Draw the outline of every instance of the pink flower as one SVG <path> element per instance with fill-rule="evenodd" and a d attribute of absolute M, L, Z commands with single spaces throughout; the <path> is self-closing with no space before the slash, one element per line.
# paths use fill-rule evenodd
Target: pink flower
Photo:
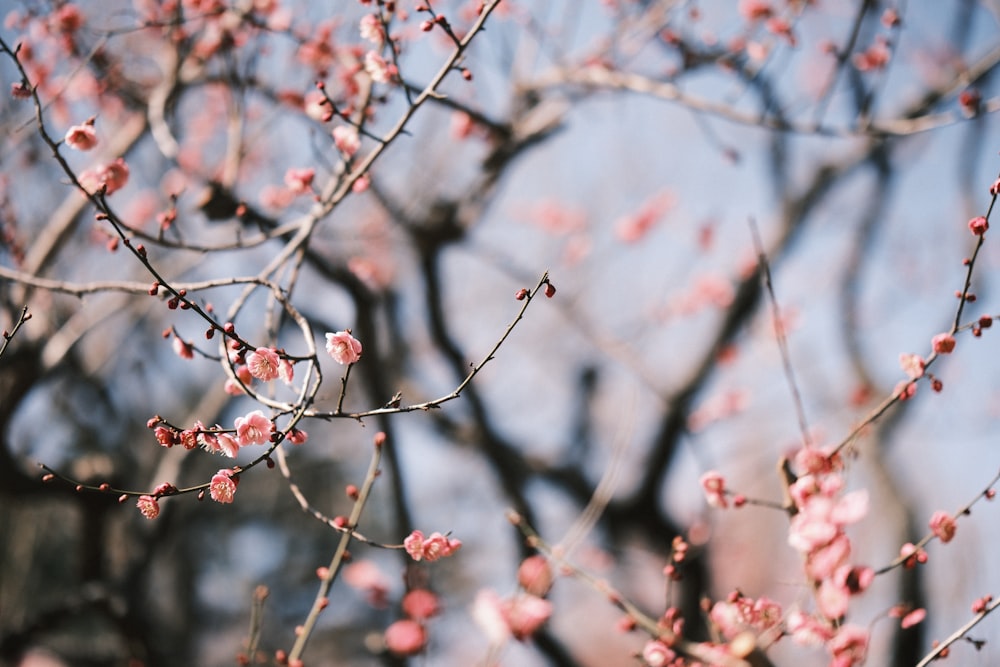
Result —
<path fill-rule="evenodd" d="M 814 616 L 796 610 L 789 613 L 785 623 L 786 630 L 792 637 L 794 641 L 802 645 L 811 646 L 819 646 L 828 641 L 833 636 L 833 630 L 828 624 Z"/>
<path fill-rule="evenodd" d="M 927 562 L 928 556 L 925 550 L 911 543 L 905 543 L 900 550 L 900 556 L 905 559 L 903 565 L 907 569 L 915 567 L 918 563 L 922 564 Z"/>
<path fill-rule="evenodd" d="M 336 362 L 342 365 L 347 365 L 355 363 L 361 358 L 362 352 L 362 344 L 352 336 L 350 330 L 346 330 L 333 333 L 327 333 L 326 336 L 327 341 L 326 346 L 327 351 Z"/>
<path fill-rule="evenodd" d="M 549 601 L 529 594 L 520 594 L 501 602 L 501 611 L 512 635 L 519 640 L 523 640 L 533 635 L 548 619 L 552 615 L 553 607 Z"/>
<path fill-rule="evenodd" d="M 922 622 L 926 616 L 926 610 L 922 608 L 918 608 L 906 614 L 901 620 L 900 624 L 902 629 L 906 629 L 914 626 Z"/>
<path fill-rule="evenodd" d="M 377 45 L 382 45 L 384 38 L 383 27 L 378 17 L 374 14 L 366 14 L 360 21 L 360 37 Z"/>
<path fill-rule="evenodd" d="M 494 590 L 484 589 L 478 592 L 472 606 L 471 614 L 474 620 L 484 632 L 493 646 L 499 646 L 509 639 L 511 632 L 503 611 L 500 598 Z"/>
<path fill-rule="evenodd" d="M 284 178 L 285 185 L 293 193 L 297 195 L 311 192 L 312 188 L 312 184 L 315 174 L 315 170 L 311 168 L 289 168 L 286 172 Z"/>
<path fill-rule="evenodd" d="M 448 538 L 436 531 L 426 538 L 420 530 L 414 530 L 404 541 L 404 547 L 408 554 L 416 561 L 424 560 L 432 562 L 441 558 L 450 556 L 462 546 L 461 541 Z"/>
<path fill-rule="evenodd" d="M 360 149 L 360 141 L 359 134 L 356 128 L 352 126 L 340 125 L 333 129 L 332 134 L 336 148 L 346 157 L 351 157 Z"/>
<path fill-rule="evenodd" d="M 373 50 L 369 50 L 365 55 L 364 60 L 364 68 L 367 73 L 375 83 L 390 83 L 395 72 L 395 67 L 388 63 L 380 54 Z"/>
<path fill-rule="evenodd" d="M 413 589 L 404 596 L 401 602 L 401 607 L 404 613 L 410 618 L 417 621 L 422 621 L 432 617 L 438 614 L 440 609 L 438 598 L 434 593 L 426 589 Z"/>
<path fill-rule="evenodd" d="M 977 236 L 983 236 L 989 227 L 988 221 L 983 215 L 970 220 L 968 224 L 970 231 Z"/>
<path fill-rule="evenodd" d="M 954 537 L 956 532 L 957 526 L 955 519 L 948 513 L 944 511 L 937 511 L 932 516 L 929 523 L 929 526 L 933 533 L 944 543 L 950 542 Z"/>
<path fill-rule="evenodd" d="M 643 203 L 638 211 L 630 215 L 620 218 L 616 223 L 616 234 L 620 240 L 626 243 L 635 243 L 642 239 L 656 224 L 676 203 L 676 197 L 671 193 L 660 193 Z"/>
<path fill-rule="evenodd" d="M 141 495 L 138 499 L 136 504 L 139 510 L 146 519 L 155 519 L 158 515 L 160 510 L 157 499 L 155 497 L 147 495 Z"/>
<path fill-rule="evenodd" d="M 72 126 L 67 132 L 64 139 L 65 143 L 71 148 L 82 151 L 86 151 L 93 148 L 97 145 L 98 141 L 95 130 L 92 123 L 84 123 L 84 124 Z"/>
<path fill-rule="evenodd" d="M 252 376 L 262 381 L 270 381 L 278 377 L 281 367 L 281 360 L 275 349 L 271 348 L 259 348 L 246 356 L 246 366 Z"/>
<path fill-rule="evenodd" d="M 30 99 L 32 96 L 32 89 L 23 83 L 25 82 L 16 82 L 11 84 L 11 96 L 15 99 L 21 99 L 19 100 Z"/>
<path fill-rule="evenodd" d="M 179 337 L 175 336 L 172 344 L 174 352 L 180 357 L 188 360 L 193 359 L 194 355 L 192 346 L 187 342 L 183 340 Z"/>
<path fill-rule="evenodd" d="M 839 619 L 846 615 L 849 603 L 850 592 L 847 587 L 840 584 L 831 579 L 826 579 L 821 583 L 816 595 L 817 604 L 820 612 L 828 619 Z"/>
<path fill-rule="evenodd" d="M 129 177 L 129 169 L 121 157 L 113 162 L 81 173 L 79 177 L 79 182 L 88 193 L 94 194 L 104 187 L 106 188 L 106 194 L 110 195 L 125 186 Z"/>
<path fill-rule="evenodd" d="M 391 583 L 386 574 L 382 572 L 376 564 L 370 560 L 360 560 L 351 563 L 344 568 L 344 580 L 347 585 L 366 594 L 367 603 L 376 608 L 381 609 L 388 606 L 387 597 Z"/>
<path fill-rule="evenodd" d="M 228 433 L 220 432 L 217 437 L 218 450 L 222 453 L 231 458 L 236 458 L 240 444 L 238 440 Z"/>
<path fill-rule="evenodd" d="M 326 122 L 332 119 L 334 113 L 332 105 L 326 99 L 322 92 L 314 90 L 306 94 L 303 101 L 303 109 L 306 115 L 315 120 L 322 122 Z"/>
<path fill-rule="evenodd" d="M 540 555 L 533 555 L 523 560 L 518 569 L 518 582 L 527 593 L 541 597 L 545 596 L 551 588 L 553 581 L 553 574 L 552 569 L 545 557 Z"/>
<path fill-rule="evenodd" d="M 956 343 L 954 336 L 949 333 L 942 333 L 932 337 L 932 348 L 935 353 L 942 354 L 949 354 L 954 350 Z"/>
<path fill-rule="evenodd" d="M 773 11 L 769 3 L 762 0 L 740 0 L 738 7 L 739 12 L 747 21 L 755 21 L 771 17 Z"/>
<path fill-rule="evenodd" d="M 268 442 L 274 429 L 274 425 L 260 410 L 256 410 L 249 413 L 244 417 L 238 417 L 235 421 L 236 436 L 240 446 L 245 446 L 257 444 L 264 444 Z"/>
<path fill-rule="evenodd" d="M 214 501 L 225 504 L 233 502 L 237 486 L 239 481 L 238 477 L 233 478 L 233 471 L 230 469 L 221 469 L 212 478 L 210 485 L 210 496 Z"/>
<path fill-rule="evenodd" d="M 700 479 L 700 483 L 705 494 L 708 504 L 713 507 L 724 508 L 728 508 L 728 502 L 725 496 L 726 491 L 725 486 L 725 481 L 721 474 L 714 469 L 703 474 Z"/>
<path fill-rule="evenodd" d="M 910 379 L 916 380 L 923 376 L 925 371 L 926 363 L 924 359 L 918 355 L 914 354 L 900 354 L 899 360 L 902 369 Z"/>
<path fill-rule="evenodd" d="M 239 396 L 245 394 L 244 386 L 249 386 L 252 380 L 252 376 L 250 371 L 244 364 L 235 369 L 235 374 L 243 386 L 231 379 L 227 379 L 224 386 L 226 393 L 235 396 Z"/>
<path fill-rule="evenodd" d="M 420 623 L 409 619 L 404 619 L 395 622 L 388 627 L 384 634 L 384 640 L 387 650 L 398 656 L 409 656 L 419 654 L 423 649 L 427 640 L 426 631 Z"/>
<path fill-rule="evenodd" d="M 665 667 L 670 664 L 676 657 L 676 653 L 663 642 L 659 640 L 653 640 L 646 643 L 642 652 L 642 659 L 650 667 Z"/>
<path fill-rule="evenodd" d="M 858 626 L 849 624 L 840 627 L 835 636 L 828 642 L 827 646 L 834 658 L 834 662 L 830 666 L 843 667 L 848 667 L 861 664 L 864 660 L 867 651 L 869 635 L 867 630 Z"/>

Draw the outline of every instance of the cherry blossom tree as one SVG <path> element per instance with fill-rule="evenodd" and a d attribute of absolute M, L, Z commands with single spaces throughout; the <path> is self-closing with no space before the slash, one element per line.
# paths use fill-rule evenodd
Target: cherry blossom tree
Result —
<path fill-rule="evenodd" d="M 42 1 L 10 2 L 0 34 L 2 150 L 0 154 L 0 525 L 5 533 L 0 594 L 0 662 L 13 665 L 346 664 L 747 666 L 960 664 L 995 661 L 994 503 L 1000 467 L 991 438 L 997 416 L 992 210 L 998 194 L 1000 18 L 992 4 L 776 0 L 428 1 L 186 0 Z"/>

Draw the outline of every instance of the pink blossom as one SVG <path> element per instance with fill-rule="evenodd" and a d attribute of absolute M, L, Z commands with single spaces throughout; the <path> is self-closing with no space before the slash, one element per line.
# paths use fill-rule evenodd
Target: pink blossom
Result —
<path fill-rule="evenodd" d="M 836 619 L 841 618 L 846 614 L 849 603 L 850 592 L 846 586 L 838 583 L 831 579 L 827 579 L 822 581 L 816 593 L 817 604 L 820 611 L 824 616 L 830 619 Z"/>
<path fill-rule="evenodd" d="M 281 359 L 274 348 L 258 348 L 246 356 L 246 366 L 252 376 L 257 379 L 265 382 L 273 380 L 279 376 L 281 365 Z"/>
<path fill-rule="evenodd" d="M 315 174 L 315 170 L 311 168 L 289 168 L 286 172 L 284 178 L 284 182 L 289 191 L 297 195 L 307 193 L 312 191 L 312 184 Z"/>
<path fill-rule="evenodd" d="M 795 642 L 807 646 L 818 646 L 827 642 L 833 635 L 833 629 L 825 622 L 811 615 L 798 610 L 794 610 L 788 614 L 785 624 L 786 631 L 790 634 Z"/>
<path fill-rule="evenodd" d="M 32 89 L 23 82 L 15 82 L 11 84 L 11 96 L 15 99 L 23 100 L 32 98 Z"/>
<path fill-rule="evenodd" d="M 227 394 L 238 396 L 245 394 L 244 386 L 249 386 L 252 380 L 252 376 L 250 371 L 244 364 L 235 369 L 235 374 L 239 382 L 231 379 L 227 379 L 224 387 Z"/>
<path fill-rule="evenodd" d="M 769 3 L 762 0 L 740 0 L 738 6 L 738 10 L 741 16 L 748 21 L 755 21 L 768 18 L 772 15 L 773 11 Z"/>
<path fill-rule="evenodd" d="M 225 504 L 233 502 L 237 486 L 239 481 L 239 477 L 233 477 L 233 471 L 230 469 L 220 469 L 212 478 L 210 485 L 210 496 L 214 501 Z"/>
<path fill-rule="evenodd" d="M 905 543 L 900 550 L 900 556 L 905 559 L 903 564 L 905 568 L 914 568 L 918 563 L 922 564 L 927 562 L 928 556 L 925 550 L 911 543 Z"/>
<path fill-rule="evenodd" d="M 954 350 L 956 343 L 954 336 L 949 333 L 942 333 L 932 337 L 932 348 L 935 353 L 942 354 L 949 354 Z"/>
<path fill-rule="evenodd" d="M 305 443 L 308 439 L 308 435 L 306 431 L 297 428 L 293 428 L 288 435 L 288 440 L 294 445 L 300 445 Z"/>
<path fill-rule="evenodd" d="M 495 591 L 488 589 L 483 589 L 478 592 L 472 606 L 471 613 L 474 620 L 484 632 L 492 645 L 497 646 L 502 644 L 510 638 L 511 634 L 500 599 Z"/>
<path fill-rule="evenodd" d="M 708 504 L 713 507 L 724 508 L 728 508 L 728 502 L 725 496 L 726 491 L 724 478 L 718 471 L 712 470 L 703 474 L 700 479 L 700 483 L 705 494 Z"/>
<path fill-rule="evenodd" d="M 404 596 L 401 602 L 401 607 L 404 613 L 410 618 L 417 621 L 422 621 L 432 617 L 438 614 L 440 610 L 440 605 L 437 596 L 432 592 L 426 589 L 417 588 L 407 592 Z"/>
<path fill-rule="evenodd" d="M 321 122 L 326 122 L 332 119 L 334 112 L 332 105 L 327 100 L 323 93 L 317 90 L 313 90 L 306 94 L 303 101 L 303 110 L 307 116 Z"/>
<path fill-rule="evenodd" d="M 644 647 L 642 653 L 642 659 L 650 667 L 668 667 L 676 657 L 676 653 L 663 642 L 659 640 L 650 640 Z"/>
<path fill-rule="evenodd" d="M 84 22 L 84 18 L 79 8 L 71 3 L 66 3 L 59 8 L 52 16 L 50 20 L 50 26 L 54 32 L 65 33 L 71 33 L 75 32 L 81 28 Z"/>
<path fill-rule="evenodd" d="M 358 131 L 355 127 L 347 125 L 339 125 L 333 129 L 332 134 L 336 148 L 346 157 L 351 157 L 360 149 L 360 140 Z"/>
<path fill-rule="evenodd" d="M 676 197 L 671 193 L 659 193 L 643 203 L 639 210 L 632 214 L 621 218 L 615 223 L 616 234 L 620 240 L 626 243 L 635 243 L 642 239 L 676 203 Z"/>
<path fill-rule="evenodd" d="M 240 442 L 229 433 L 221 432 L 217 436 L 217 443 L 220 452 L 231 458 L 235 458 L 239 449 Z"/>
<path fill-rule="evenodd" d="M 408 554 L 416 561 L 424 560 L 432 562 L 441 558 L 450 556 L 462 546 L 461 540 L 451 539 L 437 532 L 432 533 L 428 538 L 420 531 L 415 529 L 404 541 L 404 547 Z"/>
<path fill-rule="evenodd" d="M 350 563 L 345 568 L 343 573 L 345 583 L 355 589 L 365 593 L 369 604 L 377 609 L 385 608 L 388 603 L 387 599 L 391 580 L 386 576 L 372 560 L 359 560 Z"/>
<path fill-rule="evenodd" d="M 114 162 L 80 173 L 79 182 L 88 193 L 94 194 L 99 191 L 102 187 L 106 188 L 106 194 L 110 195 L 124 187 L 129 179 L 129 169 L 122 158 L 117 158 Z"/>
<path fill-rule="evenodd" d="M 291 385 L 294 378 L 294 365 L 288 358 L 281 358 L 278 368 L 278 377 L 287 385 Z"/>
<path fill-rule="evenodd" d="M 533 635 L 548 619 L 552 615 L 553 607 L 548 600 L 529 594 L 519 594 L 502 602 L 501 609 L 505 620 L 513 636 L 519 640 L 523 640 Z"/>
<path fill-rule="evenodd" d="M 193 359 L 194 355 L 192 345 L 179 337 L 175 336 L 172 343 L 173 350 L 177 355 L 183 359 Z"/>
<path fill-rule="evenodd" d="M 545 596 L 551 588 L 553 581 L 553 573 L 547 559 L 541 555 L 533 555 L 523 560 L 519 566 L 517 575 L 519 584 L 528 593 L 541 597 Z"/>
<path fill-rule="evenodd" d="M 147 495 L 141 495 L 138 499 L 136 505 L 139 510 L 146 519 L 155 519 L 158 515 L 160 510 L 157 499 L 155 497 Z"/>
<path fill-rule="evenodd" d="M 955 519 L 948 513 L 944 511 L 937 511 L 932 516 L 929 523 L 929 526 L 933 533 L 944 543 L 950 542 L 954 537 L 956 532 L 957 526 Z"/>
<path fill-rule="evenodd" d="M 384 40 L 384 33 L 382 24 L 377 15 L 373 14 L 367 14 L 360 20 L 359 30 L 361 38 L 371 42 L 378 46 L 382 44 Z"/>
<path fill-rule="evenodd" d="M 352 336 L 350 330 L 346 330 L 333 333 L 327 333 L 326 336 L 327 341 L 326 346 L 327 351 L 336 362 L 343 365 L 347 365 L 355 363 L 360 359 L 363 351 L 362 344 Z"/>
<path fill-rule="evenodd" d="M 806 573 L 814 581 L 821 581 L 831 577 L 841 566 L 845 564 L 851 552 L 851 546 L 850 541 L 844 533 L 839 533 L 828 543 L 812 550 L 808 553 L 805 564 Z"/>
<path fill-rule="evenodd" d="M 375 83 L 389 83 L 392 79 L 395 68 L 391 65 L 377 52 L 373 50 L 369 50 L 365 55 L 364 60 L 364 69 Z"/>
<path fill-rule="evenodd" d="M 71 148 L 82 151 L 86 151 L 93 148 L 97 145 L 98 141 L 94 127 L 92 123 L 84 123 L 84 124 L 72 126 L 67 132 L 64 139 L 65 143 Z"/>
<path fill-rule="evenodd" d="M 869 636 L 867 629 L 854 625 L 848 624 L 840 627 L 835 636 L 828 642 L 827 647 L 835 659 L 831 666 L 848 667 L 861 664 L 864 660 L 867 651 Z"/>
<path fill-rule="evenodd" d="M 404 619 L 395 622 L 388 627 L 383 635 L 386 648 L 392 653 L 398 656 L 409 656 L 419 654 L 423 649 L 427 640 L 426 631 L 420 623 L 409 619 Z"/>
<path fill-rule="evenodd" d="M 988 219 L 982 216 L 978 216 L 970 220 L 968 224 L 970 231 L 977 236 L 983 236 L 989 227 Z"/>
<path fill-rule="evenodd" d="M 235 421 L 236 436 L 240 446 L 244 446 L 268 443 L 274 430 L 274 424 L 259 410 L 255 410 L 242 417 L 237 417 Z"/>
<path fill-rule="evenodd" d="M 925 371 L 926 363 L 924 359 L 918 355 L 914 354 L 900 354 L 899 358 L 901 367 L 904 372 L 910 379 L 915 380 L 923 376 Z"/>
<path fill-rule="evenodd" d="M 906 629 L 914 626 L 922 622 L 926 617 L 926 609 L 919 608 L 907 613 L 900 621 L 901 628 Z"/>

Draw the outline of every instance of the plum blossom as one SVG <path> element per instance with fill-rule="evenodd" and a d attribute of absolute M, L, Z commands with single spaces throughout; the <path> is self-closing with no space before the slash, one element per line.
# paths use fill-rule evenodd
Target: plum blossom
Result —
<path fill-rule="evenodd" d="M 932 339 L 932 348 L 935 353 L 942 354 L 949 354 L 955 349 L 956 341 L 953 335 L 949 333 L 936 334 Z"/>
<path fill-rule="evenodd" d="M 418 654 L 422 651 L 427 641 L 426 629 L 419 623 L 410 619 L 402 619 L 391 624 L 384 633 L 384 641 L 387 650 L 398 656 L 409 656 Z"/>
<path fill-rule="evenodd" d="M 274 348 L 259 348 L 246 356 L 246 366 L 252 376 L 257 379 L 266 382 L 276 379 L 279 375 L 281 368 L 281 360 L 277 352 Z"/>
<path fill-rule="evenodd" d="M 426 589 L 419 588 L 408 591 L 401 601 L 401 607 L 404 613 L 410 618 L 417 621 L 422 621 L 437 615 L 440 610 L 440 605 L 437 596 L 432 592 Z"/>
<path fill-rule="evenodd" d="M 713 507 L 722 508 L 728 508 L 728 502 L 725 496 L 726 491 L 724 478 L 718 471 L 712 470 L 703 474 L 700 479 L 700 483 L 705 494 L 708 504 Z"/>
<path fill-rule="evenodd" d="M 923 376 L 926 368 L 926 361 L 918 355 L 914 354 L 904 354 L 899 355 L 900 365 L 902 369 L 910 379 L 915 380 Z"/>
<path fill-rule="evenodd" d="M 478 592 L 472 606 L 471 613 L 474 620 L 487 636 L 491 644 L 495 646 L 501 645 L 510 638 L 511 632 L 501 605 L 501 601 L 497 593 L 490 589 L 483 589 Z"/>
<path fill-rule="evenodd" d="M 106 188 L 106 194 L 110 195 L 124 187 L 129 180 L 129 169 L 123 159 L 119 157 L 113 162 L 98 167 L 94 169 L 87 170 L 80 174 L 79 179 L 80 184 L 88 193 L 93 194 L 99 191 L 102 187 Z"/>
<path fill-rule="evenodd" d="M 312 185 L 315 175 L 315 170 L 311 168 L 289 168 L 286 172 L 284 178 L 284 183 L 289 190 L 296 195 L 304 194 L 312 191 Z"/>
<path fill-rule="evenodd" d="M 336 148 L 346 157 L 351 157 L 360 149 L 360 140 L 358 131 L 355 127 L 347 125 L 339 125 L 333 129 L 332 134 Z"/>
<path fill-rule="evenodd" d="M 869 634 L 867 630 L 855 625 L 848 624 L 840 627 L 835 636 L 828 642 L 827 646 L 834 658 L 830 667 L 849 667 L 862 664 L 865 658 L 868 646 Z"/>
<path fill-rule="evenodd" d="M 326 334 L 327 341 L 326 346 L 327 351 L 336 362 L 342 365 L 347 365 L 355 363 L 360 359 L 363 351 L 362 344 L 352 336 L 350 330 L 345 330 Z"/>
<path fill-rule="evenodd" d="M 249 386 L 253 377 L 249 368 L 243 364 L 235 369 L 235 374 L 239 382 L 232 379 L 227 379 L 224 385 L 224 389 L 227 394 L 238 396 L 245 394 L 244 386 Z"/>
<path fill-rule="evenodd" d="M 274 430 L 274 424 L 259 410 L 255 410 L 242 417 L 237 417 L 235 421 L 236 437 L 241 447 L 244 446 L 268 443 Z"/>
<path fill-rule="evenodd" d="M 139 510 L 146 519 L 155 519 L 158 515 L 160 511 L 157 498 L 147 495 L 141 495 L 138 499 L 136 505 Z"/>
<path fill-rule="evenodd" d="M 178 336 L 175 336 L 172 343 L 173 350 L 180 358 L 189 360 L 194 358 L 193 348 L 191 344 L 185 341 Z"/>
<path fill-rule="evenodd" d="M 968 224 L 970 231 L 977 236 L 983 236 L 990 226 L 986 217 L 979 216 L 970 220 Z"/>
<path fill-rule="evenodd" d="M 926 609 L 918 608 L 907 613 L 901 620 L 900 625 L 903 630 L 919 624 L 926 618 Z"/>
<path fill-rule="evenodd" d="M 82 151 L 86 151 L 93 148 L 97 145 L 98 141 L 94 127 L 92 122 L 72 126 L 67 132 L 64 139 L 65 143 L 71 148 Z"/>
<path fill-rule="evenodd" d="M 929 526 L 933 533 L 944 543 L 950 542 L 954 537 L 956 532 L 957 526 L 955 519 L 948 513 L 944 511 L 937 511 L 932 516 L 929 523 Z"/>
<path fill-rule="evenodd" d="M 377 609 L 382 609 L 388 606 L 388 595 L 391 583 L 387 575 L 371 560 L 358 560 L 347 565 L 343 572 L 345 584 L 365 594 L 368 604 Z"/>
<path fill-rule="evenodd" d="M 383 27 L 377 15 L 373 14 L 367 14 L 360 20 L 359 30 L 361 38 L 371 42 L 378 46 L 382 44 L 384 40 L 384 36 Z"/>
<path fill-rule="evenodd" d="M 521 640 L 529 638 L 546 622 L 553 612 L 553 605 L 548 600 L 523 592 L 505 600 L 501 604 L 501 610 L 504 618 L 514 638 Z"/>
<path fill-rule="evenodd" d="M 429 562 L 453 555 L 462 545 L 461 540 L 451 539 L 437 532 L 432 533 L 428 538 L 421 531 L 414 530 L 404 541 L 404 547 L 408 554 L 416 561 L 425 560 Z"/>
<path fill-rule="evenodd" d="M 305 114 L 315 120 L 322 122 L 326 122 L 332 119 L 334 112 L 333 106 L 327 100 L 324 94 L 320 91 L 314 90 L 305 95 L 302 103 Z"/>
<path fill-rule="evenodd" d="M 212 478 L 210 485 L 210 496 L 214 501 L 225 504 L 233 502 L 237 486 L 239 482 L 239 477 L 233 477 L 234 472 L 230 469 L 220 469 Z"/>
<path fill-rule="evenodd" d="M 651 667 L 667 667 L 676 657 L 676 653 L 666 645 L 663 641 L 657 640 L 650 640 L 644 647 L 642 653 L 642 658 L 645 663 Z"/>
<path fill-rule="evenodd" d="M 533 555 L 523 560 L 519 566 L 517 575 L 519 584 L 528 593 L 541 597 L 545 596 L 552 586 L 553 580 L 553 573 L 547 559 L 541 555 Z"/>
<path fill-rule="evenodd" d="M 759 634 L 778 626 L 782 619 L 782 609 L 780 604 L 765 597 L 755 599 L 738 594 L 730 595 L 728 600 L 715 603 L 709 613 L 709 617 L 725 638 L 730 639 L 749 628 Z"/>
<path fill-rule="evenodd" d="M 392 80 L 395 68 L 383 58 L 380 54 L 373 50 L 369 50 L 365 55 L 364 60 L 364 68 L 367 73 L 375 83 L 388 83 Z"/>

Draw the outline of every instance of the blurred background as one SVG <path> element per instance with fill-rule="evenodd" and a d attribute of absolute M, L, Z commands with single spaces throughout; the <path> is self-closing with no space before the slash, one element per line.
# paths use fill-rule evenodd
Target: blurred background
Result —
<path fill-rule="evenodd" d="M 574 563 L 612 584 L 654 618 L 674 604 L 685 611 L 692 636 L 705 636 L 698 601 L 724 598 L 732 589 L 809 609 L 812 598 L 782 512 L 754 505 L 721 511 L 707 508 L 698 479 L 713 468 L 750 499 L 782 502 L 777 460 L 800 447 L 803 435 L 760 272 L 751 229 L 760 231 L 810 439 L 826 447 L 841 443 L 904 378 L 899 354 L 929 355 L 931 337 L 952 327 L 974 240 L 966 223 L 991 207 L 990 187 L 1000 172 L 997 83 L 1000 5 L 991 1 L 702 0 L 502 1 L 449 77 L 374 162 L 368 178 L 320 219 L 306 246 L 271 275 L 312 328 L 324 377 L 312 407 L 328 413 L 338 405 L 343 369 L 322 352 L 322 333 L 351 328 L 365 348 L 350 374 L 345 410 L 378 409 L 400 391 L 404 406 L 448 395 L 491 350 L 523 306 L 513 296 L 548 272 L 557 294 L 534 300 L 494 357 L 456 399 L 433 411 L 354 419 L 303 419 L 308 442 L 286 447 L 290 472 L 311 505 L 331 517 L 351 512 L 344 485 L 362 483 L 377 430 L 388 432 L 387 456 L 359 528 L 375 542 L 398 545 L 411 530 L 447 533 L 464 543 L 459 554 L 433 564 L 415 563 L 402 552 L 357 544 L 305 654 L 308 666 L 403 664 L 381 648 L 405 590 L 424 586 L 439 594 L 442 608 L 414 665 L 635 665 L 645 637 L 617 629 L 622 613 L 579 580 L 560 576 L 551 594 L 554 616 L 532 640 L 508 643 L 497 655 L 469 612 L 478 591 L 514 592 L 518 562 L 531 552 L 504 512 L 516 508 L 553 545 L 565 539 L 603 478 L 610 492 L 602 511 L 573 552 Z M 0 360 L 0 663 L 12 665 L 224 665 L 246 649 L 254 589 L 267 586 L 259 661 L 291 647 L 340 535 L 302 510 L 280 471 L 259 466 L 244 474 L 232 506 L 184 495 L 162 500 L 160 517 L 146 521 L 130 502 L 41 480 L 40 462 L 77 481 L 137 491 L 205 483 L 230 459 L 157 444 L 147 420 L 228 425 L 260 404 L 224 391 L 224 363 L 177 356 L 175 338 L 217 356 L 202 319 L 146 295 L 94 285 L 103 280 L 150 284 L 148 271 L 119 245 L 39 137 L 33 103 L 5 93 L 0 104 L 0 317 L 9 332 L 25 303 L 32 314 Z M 75 174 L 124 156 L 130 179 L 107 203 L 146 244 L 151 264 L 171 283 L 258 275 L 289 243 L 274 227 L 301 224 L 316 202 L 284 180 L 289 168 L 314 168 L 314 193 L 328 193 L 388 134 L 454 51 L 456 42 L 420 3 L 189 0 L 82 3 L 5 0 L 1 34 L 38 87 L 46 128 L 55 139 L 92 116 L 100 144 L 88 153 L 59 149 Z M 852 561 L 880 568 L 921 537 L 934 510 L 954 511 L 983 491 L 1000 466 L 995 440 L 1000 403 L 996 333 L 966 331 L 932 369 L 944 391 L 919 383 L 917 394 L 862 431 L 847 450 L 849 488 L 869 489 L 870 514 L 851 529 Z M 852 602 L 849 621 L 872 629 L 869 665 L 910 665 L 970 618 L 972 601 L 998 590 L 996 508 L 986 503 L 961 520 L 953 543 L 930 545 L 928 564 L 886 574 Z M 301 329 L 267 293 L 234 284 L 196 292 L 251 343 L 308 355 Z M 999 252 L 987 233 L 961 323 L 994 314 Z M 429 2 L 459 39 L 474 25 L 478 2 Z M 785 639 L 768 652 L 777 665 L 825 665 L 830 657 Z M 676 534 L 693 545 L 682 582 L 669 584 L 662 575 Z M 900 601 L 928 608 L 926 623 L 902 633 L 884 614 Z M 360 149 L 348 165 L 330 134 L 361 118 Z M 999 648 L 955 645 L 958 665 L 995 665 Z M 339 110 L 330 120 L 315 105 L 318 80 Z M 6 89 L 22 80 L 6 53 L 0 67 Z M 385 58 L 389 83 L 364 58 L 371 50 Z M 990 617 L 971 636 L 983 640 L 996 634 Z M 177 218 L 166 228 L 159 217 L 174 202 Z M 279 384 L 276 401 L 294 397 Z"/>

